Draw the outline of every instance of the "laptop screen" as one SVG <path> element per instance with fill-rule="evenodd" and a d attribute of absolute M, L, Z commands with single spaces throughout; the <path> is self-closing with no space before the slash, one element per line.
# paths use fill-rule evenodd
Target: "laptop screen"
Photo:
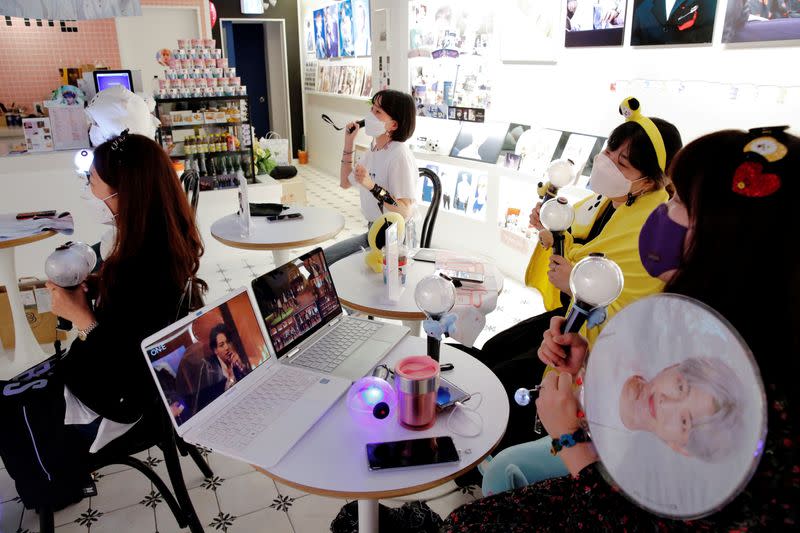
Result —
<path fill-rule="evenodd" d="M 144 348 L 168 404 L 172 415 L 178 425 L 183 424 L 270 357 L 257 315 L 247 290 L 232 294 L 217 305 L 206 309 L 187 324 L 166 328 L 161 336 Z"/>
<path fill-rule="evenodd" d="M 342 312 L 332 279 L 322 249 L 318 248 L 252 281 L 252 287 L 269 336 L 278 357 L 282 356 Z"/>

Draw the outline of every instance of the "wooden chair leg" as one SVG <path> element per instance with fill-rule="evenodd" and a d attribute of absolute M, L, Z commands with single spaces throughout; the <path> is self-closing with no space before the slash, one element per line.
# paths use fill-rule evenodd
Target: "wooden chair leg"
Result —
<path fill-rule="evenodd" d="M 210 478 L 214 476 L 214 474 L 207 461 L 200 452 L 197 447 L 187 444 L 187 449 L 188 453 L 192 458 L 199 469 L 205 478 Z"/>
<path fill-rule="evenodd" d="M 114 462 L 114 463 L 127 465 L 135 469 L 144 475 L 152 482 L 156 489 L 164 499 L 174 516 L 180 528 L 185 528 L 188 524 L 187 518 L 182 507 L 173 495 L 169 488 L 159 475 L 154 471 L 144 462 L 131 456 L 125 456 Z"/>

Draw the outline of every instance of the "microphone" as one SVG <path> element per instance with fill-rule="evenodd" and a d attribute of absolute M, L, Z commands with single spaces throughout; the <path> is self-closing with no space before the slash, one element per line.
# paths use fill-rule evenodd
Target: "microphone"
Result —
<path fill-rule="evenodd" d="M 96 265 L 97 257 L 93 249 L 88 245 L 82 242 L 74 242 L 70 241 L 58 247 L 49 255 L 45 262 L 45 272 L 49 280 L 58 286 L 69 290 L 73 290 L 86 280 Z M 71 322 L 58 316 L 57 330 L 68 331 L 72 329 Z"/>
<path fill-rule="evenodd" d="M 365 120 L 363 119 L 360 120 L 355 123 L 357 124 L 359 128 L 364 128 L 365 126 Z M 354 130 L 355 132 L 355 127 L 351 127 L 349 128 L 348 129 L 348 133 L 353 133 Z"/>
<path fill-rule="evenodd" d="M 563 196 L 546 200 L 540 209 L 540 219 L 543 226 L 552 233 L 554 242 L 553 245 L 553 254 L 563 256 L 564 254 L 564 233 L 572 224 L 574 220 L 574 210 Z"/>
<path fill-rule="evenodd" d="M 569 184 L 574 179 L 574 162 L 569 159 L 558 159 L 551 162 L 546 172 L 549 180 L 549 184 L 543 197 L 544 202 L 556 197 L 560 188 Z"/>
<path fill-rule="evenodd" d="M 574 333 L 580 330 L 588 318 L 590 314 L 599 309 L 603 310 L 619 296 L 624 286 L 624 278 L 620 267 L 614 262 L 601 253 L 593 253 L 576 264 L 571 271 L 569 284 L 573 295 L 573 304 L 568 313 L 562 328 L 562 333 Z"/>

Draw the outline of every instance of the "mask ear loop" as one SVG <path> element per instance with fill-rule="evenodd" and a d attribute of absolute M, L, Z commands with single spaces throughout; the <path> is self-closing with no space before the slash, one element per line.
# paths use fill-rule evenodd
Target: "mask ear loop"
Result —
<path fill-rule="evenodd" d="M 466 407 L 464 403 L 460 401 L 456 402 L 452 410 L 448 416 L 446 424 L 448 429 L 453 433 L 460 436 L 470 438 L 480 436 L 483 430 L 484 422 L 482 415 L 477 411 L 482 403 L 482 394 L 479 392 L 471 395 L 470 399 L 478 399 L 477 404 L 471 408 Z M 477 428 L 477 431 L 472 433 L 466 433 L 455 429 L 452 423 L 453 418 L 457 412 L 461 412 L 463 417 L 471 424 Z"/>

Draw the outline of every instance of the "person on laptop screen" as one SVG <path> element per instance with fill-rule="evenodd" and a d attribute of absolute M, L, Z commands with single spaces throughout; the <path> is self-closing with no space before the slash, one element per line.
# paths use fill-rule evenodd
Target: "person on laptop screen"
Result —
<path fill-rule="evenodd" d="M 217 323 L 209 333 L 208 351 L 202 350 L 202 343 L 196 343 L 187 350 L 187 354 L 180 360 L 176 380 L 176 394 L 183 399 L 183 405 L 188 407 L 191 412 L 199 411 L 251 371 L 252 367 L 247 356 L 240 356 L 230 328 L 225 323 Z M 191 349 L 196 345 L 198 349 Z"/>

